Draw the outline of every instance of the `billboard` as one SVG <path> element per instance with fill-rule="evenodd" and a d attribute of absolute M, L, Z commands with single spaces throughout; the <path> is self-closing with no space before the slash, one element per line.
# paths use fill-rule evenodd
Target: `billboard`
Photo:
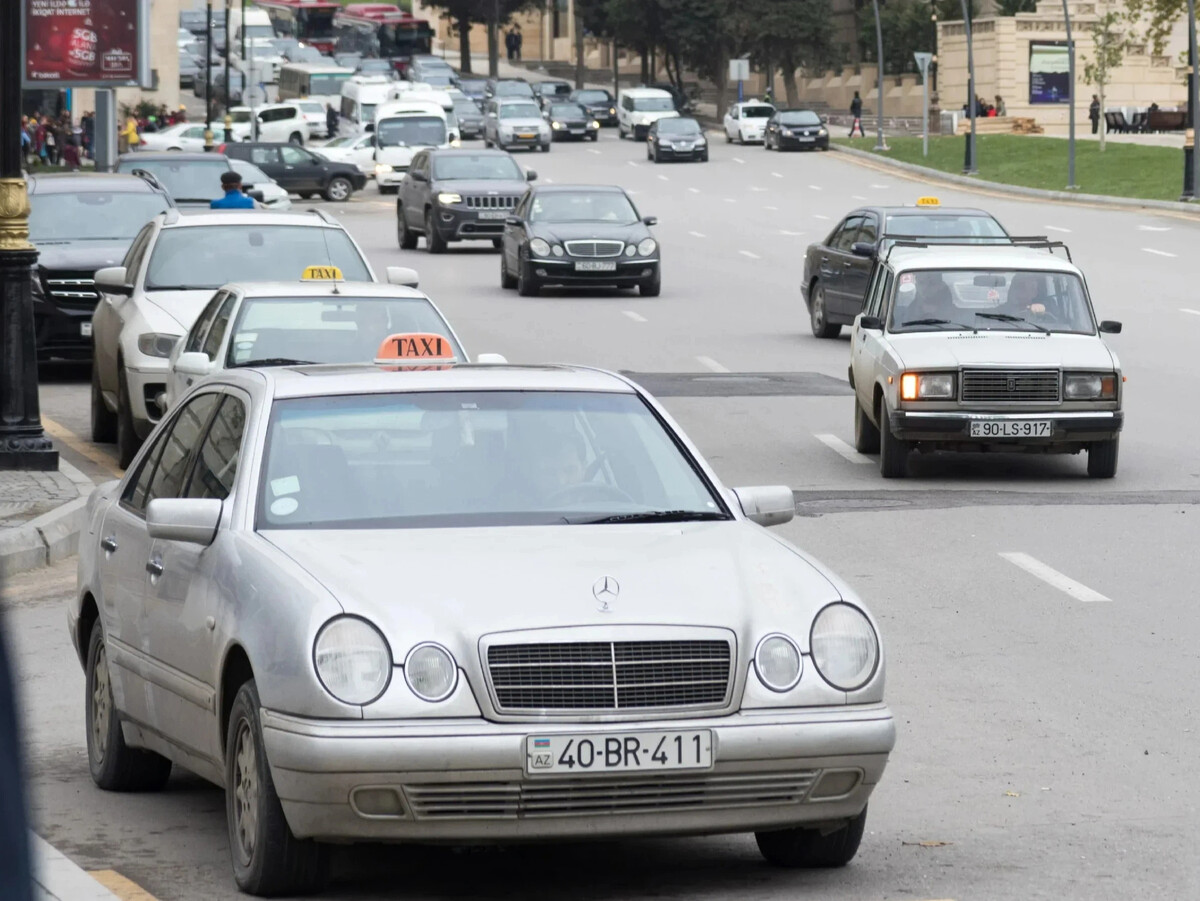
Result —
<path fill-rule="evenodd" d="M 26 88 L 118 87 L 144 85 L 149 83 L 149 40 L 148 3 L 144 0 L 15 0 L 22 3 L 23 23 L 23 83 Z"/>
<path fill-rule="evenodd" d="M 1066 42 L 1031 42 L 1029 49 L 1029 104 L 1049 104 L 1070 103 L 1072 91 L 1070 81 L 1069 50 Z"/>

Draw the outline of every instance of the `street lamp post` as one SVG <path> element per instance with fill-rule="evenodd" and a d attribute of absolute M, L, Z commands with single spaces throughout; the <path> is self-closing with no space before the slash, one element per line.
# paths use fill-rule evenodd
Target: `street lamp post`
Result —
<path fill-rule="evenodd" d="M 4 1 L 0 6 L 0 198 L 0 470 L 56 470 L 59 456 L 43 431 L 40 418 L 35 335 L 32 294 L 32 272 L 38 253 L 28 239 L 29 200 L 23 174 L 23 153 L 21 139 L 21 10 L 24 4 Z"/>
<path fill-rule="evenodd" d="M 925 52 L 914 52 L 914 57 L 922 78 L 923 92 L 923 157 L 928 157 L 929 137 L 929 67 L 933 57 L 933 53 Z"/>
<path fill-rule="evenodd" d="M 211 152 L 213 148 L 213 136 L 211 124 L 212 104 L 212 56 L 213 52 L 212 29 L 212 0 L 206 0 L 206 37 L 205 92 L 205 120 L 204 147 L 205 151 Z M 225 39 L 228 43 L 228 34 Z"/>
<path fill-rule="evenodd" d="M 231 0 L 225 0 L 224 9 L 224 24 L 226 47 L 224 66 L 224 104 L 225 114 L 224 119 L 227 133 L 230 125 L 230 119 L 229 108 L 231 104 L 231 39 L 230 30 Z M 241 57 L 242 65 L 246 65 L 244 49 Z M 243 93 L 245 89 L 245 83 L 243 77 Z M 242 30 L 245 34 L 244 20 Z"/>
<path fill-rule="evenodd" d="M 968 106 L 970 118 L 970 130 L 967 139 L 963 172 L 967 175 L 978 175 L 976 148 L 976 119 L 977 107 L 975 89 L 975 75 L 971 26 L 970 0 L 962 0 L 968 61 Z"/>
<path fill-rule="evenodd" d="M 1068 190 L 1078 190 L 1075 175 L 1076 101 L 1075 96 L 1076 85 L 1075 70 L 1075 47 L 1072 35 L 1071 20 L 1068 5 L 1068 0 L 1063 0 L 1063 7 L 1068 47 L 1069 73 L 1069 128 L 1068 151 Z"/>
<path fill-rule="evenodd" d="M 874 151 L 885 151 L 889 150 L 884 137 L 884 66 L 882 33 L 879 6 L 879 0 L 873 0 L 874 14 L 876 28 L 877 46 L 877 89 L 878 93 L 877 116 L 877 141 Z"/>
<path fill-rule="evenodd" d="M 1188 0 L 1187 8 L 1188 22 L 1188 63 L 1189 67 L 1188 82 L 1187 135 L 1185 142 L 1184 158 L 1185 166 L 1183 192 L 1180 200 L 1191 201 L 1197 197 L 1197 187 L 1200 182 L 1200 158 L 1196 151 L 1197 126 L 1200 115 L 1200 79 L 1197 72 L 1197 66 L 1200 61 L 1200 53 L 1197 46 L 1197 36 L 1195 0 Z"/>

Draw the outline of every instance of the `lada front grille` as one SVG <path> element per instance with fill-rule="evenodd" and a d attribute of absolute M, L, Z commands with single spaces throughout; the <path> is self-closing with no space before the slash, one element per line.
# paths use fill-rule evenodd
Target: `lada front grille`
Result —
<path fill-rule="evenodd" d="M 1061 395 L 1061 376 L 1058 370 L 963 370 L 960 402 L 967 404 L 974 403 L 1058 403 Z"/>
<path fill-rule="evenodd" d="M 466 205 L 472 209 L 513 209 L 519 199 L 515 196 L 487 195 L 485 196 L 468 196 L 464 198 Z"/>
<path fill-rule="evenodd" d="M 659 812 L 663 810 L 695 810 L 799 804 L 804 800 L 819 771 L 804 770 L 793 772 L 742 774 L 679 774 L 651 776 L 613 776 L 516 782 L 437 783 L 403 786 L 410 806 L 417 819 L 511 819 L 592 816 Z"/>
<path fill-rule="evenodd" d="M 624 242 L 612 240 L 576 240 L 565 242 L 565 247 L 568 253 L 577 257 L 615 257 L 620 255 L 624 248 Z"/>
<path fill-rule="evenodd" d="M 487 650 L 488 673 L 499 713 L 558 711 L 606 711 L 675 708 L 714 708 L 726 705 L 732 670 L 732 645 L 724 640 L 682 640 L 678 641 L 608 641 L 491 645 Z"/>

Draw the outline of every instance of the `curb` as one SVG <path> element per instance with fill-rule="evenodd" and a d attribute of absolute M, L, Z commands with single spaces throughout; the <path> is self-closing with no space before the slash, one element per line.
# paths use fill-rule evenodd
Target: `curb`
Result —
<path fill-rule="evenodd" d="M 90 876 L 72 861 L 35 833 L 29 832 L 29 839 L 31 856 L 33 860 L 34 901 L 119 901 L 119 897 Z"/>
<path fill-rule="evenodd" d="M 1063 201 L 1088 206 L 1097 206 L 1123 210 L 1134 209 L 1160 210 L 1184 215 L 1190 218 L 1200 219 L 1200 204 L 1120 197 L 1038 189 L 995 182 L 945 172 L 914 164 L 888 159 L 872 152 L 850 148 L 831 142 L 830 149 L 854 158 L 870 161 L 883 169 L 889 169 L 910 174 L 924 181 L 962 186 L 977 190 L 1017 196 L 1029 199 Z"/>
<path fill-rule="evenodd" d="M 88 477 L 66 461 L 60 459 L 60 471 L 76 485 L 80 496 L 15 528 L 0 530 L 0 577 L 10 576 L 24 571 L 54 564 L 76 553 L 78 549 L 79 535 L 85 523 L 87 500 L 95 485 Z"/>

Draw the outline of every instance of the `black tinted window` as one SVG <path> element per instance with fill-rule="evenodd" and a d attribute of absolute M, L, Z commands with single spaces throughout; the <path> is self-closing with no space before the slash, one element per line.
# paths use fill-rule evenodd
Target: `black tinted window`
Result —
<path fill-rule="evenodd" d="M 199 443 L 205 427 L 220 397 L 214 393 L 199 395 L 185 405 L 169 426 L 169 430 L 163 439 L 163 450 L 146 497 L 146 502 L 159 498 L 179 497 L 187 471 L 187 465 L 192 452 Z"/>
<path fill-rule="evenodd" d="M 185 496 L 191 498 L 212 498 L 224 500 L 232 490 L 236 475 L 240 452 L 240 446 L 245 424 L 245 408 L 241 401 L 226 395 L 198 452 L 191 479 Z"/>

